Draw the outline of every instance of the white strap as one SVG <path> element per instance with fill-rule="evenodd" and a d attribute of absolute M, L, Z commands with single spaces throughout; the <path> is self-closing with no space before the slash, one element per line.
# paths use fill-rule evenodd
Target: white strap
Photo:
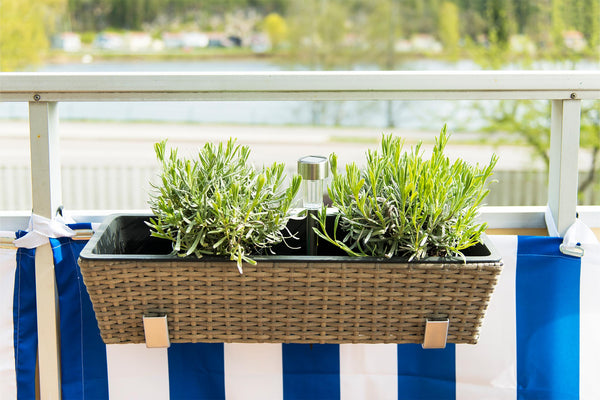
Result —
<path fill-rule="evenodd" d="M 584 251 L 587 246 L 596 245 L 598 244 L 598 240 L 593 231 L 577 218 L 575 222 L 570 226 L 565 234 L 562 244 L 560 246 L 560 251 L 565 254 L 580 257 L 584 256 Z"/>
<path fill-rule="evenodd" d="M 16 247 L 32 249 L 48 243 L 49 238 L 70 237 L 74 236 L 75 232 L 64 224 L 54 219 L 49 219 L 32 213 L 29 223 L 28 233 L 22 237 L 13 242 Z"/>
<path fill-rule="evenodd" d="M 558 231 L 553 217 L 549 206 L 546 207 L 544 218 L 545 216 L 545 221 L 549 237 L 560 237 L 560 235 Z"/>

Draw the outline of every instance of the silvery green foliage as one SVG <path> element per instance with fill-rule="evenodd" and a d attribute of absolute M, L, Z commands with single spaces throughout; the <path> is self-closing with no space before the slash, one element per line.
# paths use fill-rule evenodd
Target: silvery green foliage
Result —
<path fill-rule="evenodd" d="M 424 159 L 420 143 L 408 152 L 403 152 L 403 141 L 399 138 L 384 134 L 380 151 L 368 151 L 365 170 L 360 170 L 355 163 L 347 164 L 344 175 L 338 172 L 336 154 L 329 156 L 333 178 L 328 190 L 334 206 L 339 210 L 332 236 L 325 231 L 325 209 L 319 217 L 320 229 L 314 229 L 320 237 L 333 243 L 351 255 L 383 257 L 406 256 L 412 261 L 431 256 L 451 256 L 464 258 L 462 251 L 478 242 L 487 224 L 476 222 L 480 207 L 488 192 L 487 182 L 497 161 L 497 156 L 493 156 L 487 166 L 472 166 L 462 160 L 451 162 L 444 154 L 448 136 L 445 125 L 436 141 L 431 159 Z M 345 235 L 341 240 L 336 236 L 343 231 Z"/>
<path fill-rule="evenodd" d="M 242 262 L 257 264 L 250 256 L 281 242 L 285 239 L 284 231 L 289 217 L 288 212 L 301 183 L 301 176 L 294 176 L 289 186 L 284 188 L 284 164 L 277 163 L 258 171 L 247 162 L 250 151 L 248 147 L 238 145 L 231 138 L 225 145 L 208 143 L 199 150 L 197 160 L 179 158 L 176 150 L 171 150 L 168 158 L 166 154 L 166 141 L 155 144 L 155 152 L 162 165 L 161 183 L 155 186 L 149 204 L 155 216 L 149 223 L 152 236 L 170 240 L 173 245 L 173 252 L 181 256 L 225 255 L 237 262 L 238 268 L 242 274 Z"/>

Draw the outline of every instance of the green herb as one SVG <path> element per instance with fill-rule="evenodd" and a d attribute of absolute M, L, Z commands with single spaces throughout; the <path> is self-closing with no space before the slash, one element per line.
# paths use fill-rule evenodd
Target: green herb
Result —
<path fill-rule="evenodd" d="M 197 159 L 183 159 L 178 157 L 176 150 L 171 150 L 170 155 L 166 156 L 166 140 L 155 144 L 155 152 L 162 165 L 161 183 L 153 186 L 155 193 L 150 196 L 150 208 L 156 216 L 149 221 L 152 236 L 172 241 L 173 252 L 181 256 L 226 255 L 236 262 L 241 274 L 243 261 L 256 265 L 250 255 L 259 253 L 287 239 L 285 228 L 289 218 L 288 212 L 301 184 L 301 176 L 294 176 L 289 186 L 284 190 L 284 165 L 278 162 L 257 172 L 247 161 L 250 151 L 247 146 L 236 145 L 235 140 L 231 139 L 224 145 L 208 143 L 199 151 Z"/>
<path fill-rule="evenodd" d="M 409 260 L 420 259 L 430 256 L 452 256 L 464 258 L 462 251 L 480 241 L 480 236 L 488 225 L 475 222 L 482 202 L 488 193 L 487 182 L 497 161 L 497 156 L 493 155 L 487 167 L 471 166 L 461 159 L 451 163 L 444 151 L 449 137 L 445 125 L 435 143 L 432 156 L 429 160 L 424 159 L 420 143 L 409 152 L 403 152 L 403 141 L 399 138 L 384 134 L 380 151 L 367 151 L 366 169 L 360 170 L 354 162 L 346 166 L 344 176 L 338 172 L 336 154 L 330 155 L 330 164 L 333 177 L 328 191 L 333 204 L 339 211 L 334 223 L 333 236 L 326 231 L 326 211 L 324 207 L 318 218 L 320 227 L 314 231 L 322 238 L 336 245 L 351 255 L 380 257 L 407 256 Z M 341 231 L 345 235 L 341 240 L 337 236 Z"/>

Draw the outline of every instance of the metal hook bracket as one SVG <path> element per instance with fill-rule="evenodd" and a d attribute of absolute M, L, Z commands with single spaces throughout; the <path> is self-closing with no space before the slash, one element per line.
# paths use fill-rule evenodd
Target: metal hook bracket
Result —
<path fill-rule="evenodd" d="M 432 320 L 426 319 L 424 339 L 422 346 L 425 349 L 442 349 L 446 347 L 447 338 L 449 323 L 449 319 L 441 320 Z"/>
<path fill-rule="evenodd" d="M 149 348 L 166 348 L 170 347 L 170 343 L 167 319 L 167 315 L 157 316 L 149 316 L 143 315 L 143 322 L 146 347 Z"/>

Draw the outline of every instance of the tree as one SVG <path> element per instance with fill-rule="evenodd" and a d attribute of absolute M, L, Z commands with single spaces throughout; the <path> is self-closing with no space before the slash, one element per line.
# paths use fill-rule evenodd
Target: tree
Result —
<path fill-rule="evenodd" d="M 558 49 L 562 48 L 564 43 L 562 34 L 565 29 L 565 11 L 564 4 L 563 0 L 552 0 L 551 7 L 551 32 L 554 45 Z"/>
<path fill-rule="evenodd" d="M 349 11 L 345 3 L 340 0 L 323 1 L 319 0 L 295 0 L 290 6 L 289 18 L 290 28 L 290 40 L 293 59 L 312 69 L 328 70 L 348 62 L 344 49 L 343 42 L 346 34 Z"/>
<path fill-rule="evenodd" d="M 112 0 L 68 0 L 68 12 L 67 12 L 71 30 L 83 32 L 86 31 L 100 31 L 105 29 L 108 24 L 108 15 L 112 8 Z"/>
<path fill-rule="evenodd" d="M 296 0 L 289 6 L 290 40 L 290 60 L 312 70 L 330 70 L 351 64 L 354 60 L 344 44 L 344 40 L 348 31 L 349 12 L 348 5 L 342 0 Z M 312 102 L 312 124 L 320 124 L 327 104 L 331 106 L 332 102 Z M 341 110 L 338 103 L 338 117 Z"/>
<path fill-rule="evenodd" d="M 396 66 L 396 58 L 395 45 L 398 38 L 402 36 L 402 28 L 400 18 L 400 11 L 396 0 L 377 0 L 372 3 L 372 8 L 368 10 L 369 15 L 366 20 L 367 26 L 365 27 L 367 47 L 363 57 L 370 63 L 375 63 L 385 70 L 395 70 Z M 393 102 L 389 99 L 386 103 L 386 125 L 391 128 L 395 125 L 393 107 Z"/>
<path fill-rule="evenodd" d="M 502 48 L 507 48 L 510 37 L 513 31 L 513 25 L 511 21 L 512 15 L 512 8 L 510 0 L 488 0 L 487 5 L 488 33 L 488 40 L 492 43 Z"/>
<path fill-rule="evenodd" d="M 395 69 L 396 63 L 394 46 L 396 41 L 402 34 L 399 18 L 399 14 L 396 0 L 377 0 L 372 2 L 372 8 L 368 10 L 368 17 L 366 20 L 366 26 L 364 27 L 365 37 L 368 44 L 364 58 L 379 65 L 382 69 L 391 70 Z"/>
<path fill-rule="evenodd" d="M 428 33 L 433 34 L 437 33 L 437 25 L 439 18 L 439 12 L 441 0 L 400 0 L 398 5 L 401 9 L 400 11 L 403 17 L 403 22 L 405 26 L 404 31 L 409 36 L 418 33 Z"/>
<path fill-rule="evenodd" d="M 485 34 L 487 27 L 485 18 L 479 13 L 476 10 L 467 8 L 468 9 L 462 9 L 460 13 L 460 30 L 461 36 L 472 41 L 478 39 L 481 35 Z"/>
<path fill-rule="evenodd" d="M 286 21 L 279 14 L 275 13 L 271 13 L 266 16 L 263 22 L 264 29 L 269 37 L 269 39 L 273 48 L 276 48 L 280 46 L 280 44 L 286 40 L 288 35 L 288 27 Z"/>
<path fill-rule="evenodd" d="M 49 47 L 49 37 L 55 32 L 66 10 L 66 0 L 40 0 L 35 2 L 19 0 L 0 0 L 0 71 L 13 71 L 25 69 L 41 62 Z"/>
<path fill-rule="evenodd" d="M 289 1 L 285 0 L 248 0 L 247 5 L 260 11 L 265 14 L 270 13 L 276 13 L 282 15 L 286 12 Z"/>
<path fill-rule="evenodd" d="M 40 62 L 43 54 L 48 48 L 49 44 L 46 36 L 43 9 L 33 2 L 18 0 L 2 0 L 0 3 L 0 71 L 13 71 L 22 69 Z"/>
<path fill-rule="evenodd" d="M 528 25 L 530 17 L 534 11 L 534 1 L 522 1 L 518 0 L 514 2 L 515 13 L 514 11 L 516 22 L 517 28 L 517 32 L 521 34 L 525 34 L 525 30 Z"/>
<path fill-rule="evenodd" d="M 583 32 L 587 39 L 589 47 L 597 54 L 600 43 L 600 1 L 596 0 L 585 0 L 581 2 L 585 5 L 584 8 L 585 11 L 582 16 L 582 20 Z"/>
<path fill-rule="evenodd" d="M 445 1 L 441 6 L 439 16 L 439 36 L 446 50 L 451 57 L 455 59 L 458 58 L 458 47 L 460 38 L 459 27 L 459 18 L 458 7 L 453 3 L 449 1 Z"/>
<path fill-rule="evenodd" d="M 489 121 L 485 130 L 492 132 L 500 132 L 515 135 L 524 141 L 534 151 L 534 155 L 543 160 L 545 167 L 549 168 L 550 159 L 549 155 L 550 141 L 550 102 L 530 101 L 522 100 L 520 101 L 501 101 L 498 107 L 487 113 L 486 120 Z M 588 165 L 585 178 L 579 184 L 578 190 L 580 194 L 590 186 L 596 183 L 600 167 L 600 101 L 582 103 L 580 139 L 580 147 L 590 152 L 590 164 Z"/>

